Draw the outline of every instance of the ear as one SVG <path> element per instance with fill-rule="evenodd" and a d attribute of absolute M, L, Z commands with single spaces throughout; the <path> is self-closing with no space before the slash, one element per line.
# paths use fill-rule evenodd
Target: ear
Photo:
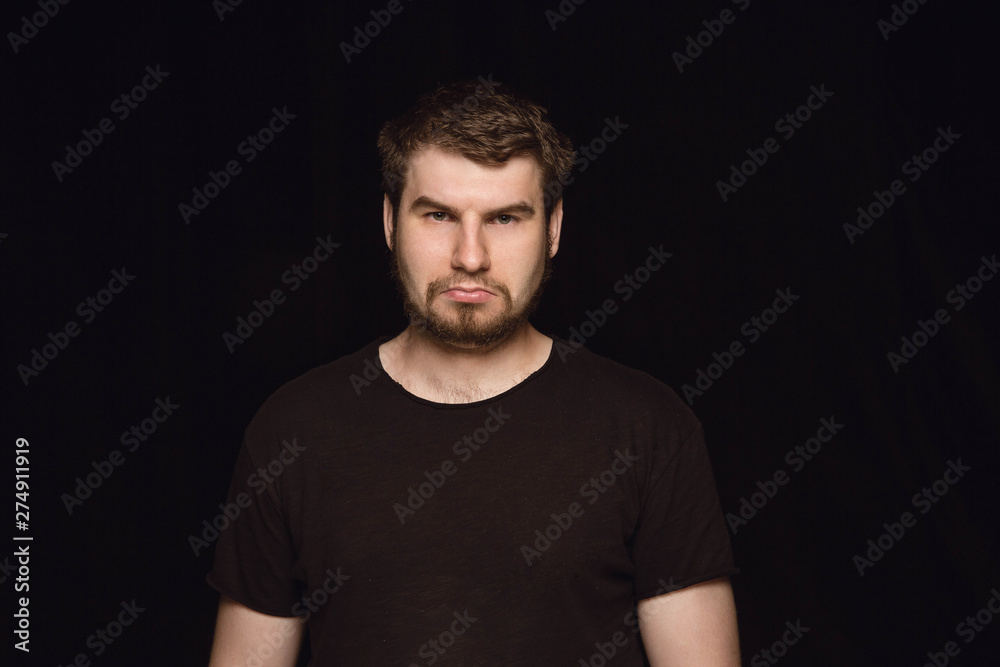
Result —
<path fill-rule="evenodd" d="M 385 238 L 388 247 L 392 251 L 392 234 L 394 223 L 392 212 L 392 207 L 387 193 L 384 197 L 383 212 L 383 222 Z"/>
<path fill-rule="evenodd" d="M 561 233 L 561 226 L 563 215 L 563 201 L 561 197 L 556 203 L 551 214 L 548 225 L 548 234 L 552 241 L 551 246 L 551 257 L 555 256 L 558 250 Z"/>

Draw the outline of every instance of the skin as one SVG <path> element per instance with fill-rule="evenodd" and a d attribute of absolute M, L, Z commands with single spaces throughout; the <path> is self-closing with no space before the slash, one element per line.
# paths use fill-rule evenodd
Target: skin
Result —
<path fill-rule="evenodd" d="M 731 586 L 728 576 L 688 587 L 652 598 L 639 601 L 638 610 L 640 633 L 651 667 L 737 667 L 741 665 L 735 604 Z"/>
<path fill-rule="evenodd" d="M 548 357 L 551 341 L 527 323 L 528 304 L 540 286 L 547 251 L 550 258 L 557 252 L 562 219 L 562 205 L 559 201 L 547 225 L 541 219 L 543 197 L 537 165 L 530 157 L 513 158 L 499 167 L 484 166 L 432 146 L 422 150 L 413 158 L 396 220 L 387 196 L 384 203 L 384 229 L 387 245 L 396 254 L 398 281 L 414 324 L 379 349 L 385 371 L 412 393 L 432 401 L 459 403 L 482 400 L 508 390 L 540 367 Z M 678 666 L 740 667 L 740 659 L 734 598 L 728 578 L 721 578 L 638 602 L 638 613 L 644 646 L 653 667 Z M 444 339 L 423 323 L 437 319 L 459 331 L 463 324 L 488 330 L 504 312 L 519 323 L 508 337 L 487 345 Z M 496 286 L 497 297 L 470 309 L 442 291 L 453 284 Z M 530 203 L 536 212 L 508 225 L 499 224 L 509 203 L 518 201 Z M 553 243 L 546 249 L 543 226 Z M 436 203 L 419 205 L 424 197 Z"/>
<path fill-rule="evenodd" d="M 430 145 L 413 155 L 396 220 L 387 196 L 384 202 L 383 221 L 386 242 L 393 254 L 394 273 L 412 323 L 399 335 L 379 347 L 380 358 L 386 373 L 412 394 L 439 403 L 464 403 L 487 399 L 515 386 L 546 363 L 553 342 L 527 322 L 541 288 L 549 261 L 558 251 L 563 212 L 561 200 L 546 221 L 540 171 L 532 158 L 515 156 L 499 166 L 482 165 Z M 644 645 L 652 666 L 738 667 L 740 663 L 735 608 L 730 582 L 725 577 L 638 602 L 638 615 Z M 304 632 L 299 619 L 267 616 L 222 596 L 210 667 L 236 667 L 252 663 L 268 667 L 293 667 Z M 492 294 L 482 302 L 470 303 L 470 297 L 449 289 L 454 287 L 485 288 Z M 274 650 L 268 659 L 261 658 L 264 642 Z"/>
<path fill-rule="evenodd" d="M 259 613 L 223 595 L 220 600 L 214 640 L 209 667 L 245 667 L 254 664 L 264 667 L 294 667 L 304 633 L 303 623 L 296 617 L 278 617 Z"/>
<path fill-rule="evenodd" d="M 540 171 L 532 158 L 514 156 L 500 167 L 486 167 L 430 146 L 414 155 L 401 201 L 398 227 L 386 198 L 384 216 L 386 242 L 395 254 L 401 286 L 416 315 L 438 320 L 443 327 L 460 324 L 458 334 L 480 334 L 506 322 L 510 333 L 485 345 L 459 340 L 443 341 L 419 322 L 412 324 L 398 336 L 379 347 L 385 371 L 413 394 L 438 402 L 468 402 L 494 396 L 515 385 L 546 363 L 552 342 L 526 322 L 535 296 L 539 293 L 546 264 L 557 252 L 562 218 L 561 203 L 556 205 L 546 225 Z M 210 667 L 232 667 L 259 664 L 265 667 L 293 667 L 304 632 L 299 619 L 264 615 L 224 596 L 220 602 Z M 455 285 L 486 286 L 495 295 L 484 303 L 468 304 L 442 293 Z M 445 205 L 445 212 L 434 206 L 412 207 L 421 195 Z M 435 289 L 428 299 L 428 286 L 443 280 L 442 289 Z M 534 212 L 515 206 L 508 213 L 506 206 L 524 203 Z"/>
<path fill-rule="evenodd" d="M 412 158 L 396 221 L 387 196 L 383 215 L 386 243 L 396 256 L 401 290 L 415 320 L 400 335 L 380 346 L 380 358 L 387 374 L 413 394 L 434 402 L 463 403 L 490 398 L 516 385 L 546 362 L 553 341 L 533 328 L 527 320 L 533 298 L 540 288 L 546 263 L 558 251 L 563 207 L 558 202 L 546 224 L 540 172 L 533 158 L 517 155 L 499 166 L 482 165 L 431 145 L 417 152 Z M 458 301 L 443 288 L 454 286 L 484 286 L 495 294 L 485 302 L 472 304 Z M 473 336 L 496 327 L 505 319 L 513 322 L 511 331 L 501 338 L 484 344 Z M 442 337 L 437 330 L 443 328 L 456 335 Z"/>

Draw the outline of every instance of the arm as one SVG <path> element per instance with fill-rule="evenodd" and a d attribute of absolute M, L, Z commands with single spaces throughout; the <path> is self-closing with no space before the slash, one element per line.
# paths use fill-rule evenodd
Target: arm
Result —
<path fill-rule="evenodd" d="M 728 577 L 723 577 L 638 602 L 639 625 L 643 644 L 652 667 L 684 667 L 688 666 L 707 667 L 740 667 L 739 646 L 734 598 Z"/>
<path fill-rule="evenodd" d="M 223 595 L 220 603 L 214 640 L 209 667 L 246 667 L 250 664 L 261 667 L 293 667 L 296 663 L 303 634 L 303 625 L 299 617 L 279 617 L 259 613 Z"/>

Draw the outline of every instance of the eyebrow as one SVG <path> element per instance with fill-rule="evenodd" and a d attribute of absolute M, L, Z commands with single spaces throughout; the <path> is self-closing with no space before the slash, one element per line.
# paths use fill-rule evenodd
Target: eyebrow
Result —
<path fill-rule="evenodd" d="M 510 213 L 515 213 L 529 218 L 534 216 L 536 212 L 535 208 L 525 201 L 521 200 L 507 205 L 489 210 L 485 212 L 485 218 L 492 218 L 499 214 Z M 456 213 L 451 207 L 426 196 L 421 196 L 414 200 L 409 208 L 410 212 L 414 212 L 419 209 L 442 211 L 452 214 Z"/>

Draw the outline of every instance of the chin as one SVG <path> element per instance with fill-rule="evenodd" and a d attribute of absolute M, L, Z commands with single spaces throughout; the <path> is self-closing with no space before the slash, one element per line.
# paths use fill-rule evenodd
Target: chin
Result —
<path fill-rule="evenodd" d="M 455 348 L 466 349 L 483 349 L 496 347 L 508 340 L 518 332 L 527 321 L 525 318 L 504 316 L 499 318 L 476 317 L 475 315 L 455 316 L 453 312 L 449 317 L 434 313 L 421 328 L 427 335 Z M 473 313 L 472 309 L 466 309 L 466 313 Z"/>

